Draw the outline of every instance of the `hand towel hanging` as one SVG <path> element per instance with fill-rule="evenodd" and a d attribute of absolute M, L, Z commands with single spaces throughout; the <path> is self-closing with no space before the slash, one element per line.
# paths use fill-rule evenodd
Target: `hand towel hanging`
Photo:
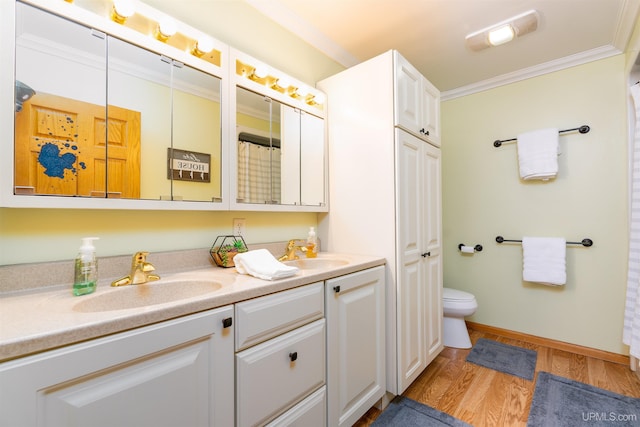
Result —
<path fill-rule="evenodd" d="M 527 180 L 540 179 L 545 181 L 556 177 L 558 169 L 559 132 L 557 128 L 548 128 L 519 134 L 517 137 L 517 147 L 520 175 L 522 179 Z"/>
<path fill-rule="evenodd" d="M 525 281 L 557 286 L 566 284 L 566 239 L 562 238 L 548 237 L 522 237 L 523 259 L 523 280 Z"/>

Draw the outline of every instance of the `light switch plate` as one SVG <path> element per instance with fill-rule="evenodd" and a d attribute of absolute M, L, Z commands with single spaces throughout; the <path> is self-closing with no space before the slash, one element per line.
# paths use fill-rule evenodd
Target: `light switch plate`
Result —
<path fill-rule="evenodd" d="M 245 235 L 246 219 L 244 218 L 234 218 L 233 221 L 233 235 L 238 235 L 243 236 Z"/>

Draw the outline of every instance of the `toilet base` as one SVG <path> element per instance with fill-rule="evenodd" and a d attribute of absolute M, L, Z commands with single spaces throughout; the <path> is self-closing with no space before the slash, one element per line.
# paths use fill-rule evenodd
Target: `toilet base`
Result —
<path fill-rule="evenodd" d="M 467 349 L 472 347 L 465 321 L 463 317 L 443 317 L 443 342 L 444 346 L 454 348 Z"/>

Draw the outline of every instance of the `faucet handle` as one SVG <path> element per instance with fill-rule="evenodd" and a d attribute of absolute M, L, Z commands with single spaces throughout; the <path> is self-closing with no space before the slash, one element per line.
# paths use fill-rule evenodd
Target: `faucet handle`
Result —
<path fill-rule="evenodd" d="M 150 252 L 143 251 L 139 251 L 134 254 L 132 260 L 132 264 L 135 265 L 143 263 L 147 262 L 146 261 L 146 257 L 149 253 Z"/>

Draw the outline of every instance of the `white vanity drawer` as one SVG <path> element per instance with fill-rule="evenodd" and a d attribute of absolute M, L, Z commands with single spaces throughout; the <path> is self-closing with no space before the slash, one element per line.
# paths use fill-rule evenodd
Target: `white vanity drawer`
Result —
<path fill-rule="evenodd" d="M 322 281 L 312 284 L 243 302 L 235 304 L 236 320 L 235 335 L 236 351 L 239 351 L 294 329 L 310 322 L 324 317 L 324 286 Z"/>
<path fill-rule="evenodd" d="M 292 408 L 265 426 L 267 427 L 326 427 L 326 387 L 325 385 Z"/>
<path fill-rule="evenodd" d="M 270 421 L 284 412 L 324 384 L 325 380 L 325 320 L 321 319 L 246 350 L 236 354 L 236 420 L 239 427 L 261 425 Z"/>

